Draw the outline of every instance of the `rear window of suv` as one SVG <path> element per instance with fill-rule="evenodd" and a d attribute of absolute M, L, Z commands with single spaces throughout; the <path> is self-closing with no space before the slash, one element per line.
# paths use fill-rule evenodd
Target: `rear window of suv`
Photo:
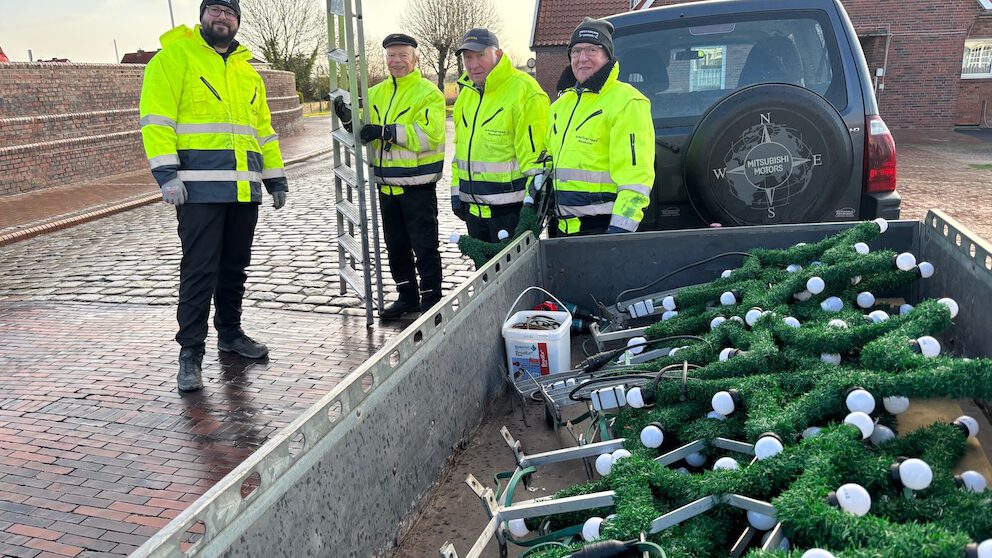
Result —
<path fill-rule="evenodd" d="M 826 13 L 818 11 L 791 11 L 742 14 L 636 25 L 615 37 L 615 50 L 620 61 L 620 79 L 636 87 L 652 101 L 652 118 L 667 126 L 692 125 L 713 104 L 739 88 L 758 83 L 791 83 L 805 87 L 823 96 L 840 112 L 848 105 L 843 67 L 834 33 Z"/>

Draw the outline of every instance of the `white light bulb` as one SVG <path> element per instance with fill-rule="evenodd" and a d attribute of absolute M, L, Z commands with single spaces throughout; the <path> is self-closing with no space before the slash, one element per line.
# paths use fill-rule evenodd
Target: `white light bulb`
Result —
<path fill-rule="evenodd" d="M 662 313 L 662 321 L 667 321 L 679 315 L 678 311 L 670 310 L 668 310 Z"/>
<path fill-rule="evenodd" d="M 674 357 L 676 353 L 680 351 L 681 350 L 688 348 L 688 346 L 679 346 L 681 347 L 676 347 L 672 348 L 669 352 L 669 357 Z"/>
<path fill-rule="evenodd" d="M 977 545 L 977 558 L 992 558 L 992 539 L 987 539 L 981 543 Z"/>
<path fill-rule="evenodd" d="M 726 416 L 716 411 L 710 411 L 706 416 L 706 418 L 721 421 L 727 420 Z"/>
<path fill-rule="evenodd" d="M 719 391 L 712 397 L 711 402 L 713 409 L 717 412 L 725 416 L 731 415 L 736 409 L 736 403 L 732 394 L 727 391 Z"/>
<path fill-rule="evenodd" d="M 665 296 L 662 301 L 662 305 L 665 310 L 675 310 L 677 306 L 675 300 L 673 296 Z"/>
<path fill-rule="evenodd" d="M 862 242 L 858 242 L 853 246 L 855 250 L 858 254 L 868 254 L 870 251 L 870 247 L 866 243 Z"/>
<path fill-rule="evenodd" d="M 785 449 L 781 441 L 775 437 L 768 435 L 759 438 L 754 445 L 754 451 L 758 460 L 763 460 L 781 453 Z"/>
<path fill-rule="evenodd" d="M 726 318 L 722 316 L 716 316 L 711 320 L 710 325 L 710 329 L 713 330 L 726 321 Z"/>
<path fill-rule="evenodd" d="M 866 291 L 858 294 L 856 299 L 858 307 L 865 309 L 869 308 L 875 305 L 876 301 L 875 296 L 871 293 Z"/>
<path fill-rule="evenodd" d="M 904 412 L 909 408 L 910 401 L 907 397 L 899 396 L 891 396 L 883 398 L 883 405 L 887 412 L 896 415 Z"/>
<path fill-rule="evenodd" d="M 623 459 L 630 457 L 632 454 L 628 450 L 620 448 L 614 451 L 611 455 L 612 465 L 615 466 L 617 462 Z"/>
<path fill-rule="evenodd" d="M 582 536 L 585 541 L 594 541 L 600 539 L 600 528 L 605 519 L 598 517 L 591 517 L 584 522 L 582 529 Z"/>
<path fill-rule="evenodd" d="M 895 433 L 889 427 L 879 424 L 875 426 L 872 434 L 869 438 L 870 442 L 877 446 L 881 445 L 895 438 Z"/>
<path fill-rule="evenodd" d="M 988 485 L 987 481 L 981 473 L 973 470 L 963 472 L 959 475 L 960 481 L 964 488 L 969 491 L 977 493 L 983 493 L 986 489 Z"/>
<path fill-rule="evenodd" d="M 734 270 L 728 269 L 724 270 L 721 274 L 721 278 L 729 278 Z"/>
<path fill-rule="evenodd" d="M 733 292 L 728 291 L 721 294 L 720 299 L 719 298 L 721 304 L 726 306 L 733 305 L 737 304 L 737 298 Z"/>
<path fill-rule="evenodd" d="M 746 513 L 749 524 L 757 530 L 766 531 L 771 529 L 776 525 L 777 521 L 775 517 L 753 511 L 749 511 Z"/>
<path fill-rule="evenodd" d="M 805 246 L 808 244 L 804 242 L 799 242 L 794 245 L 794 247 L 800 247 Z"/>
<path fill-rule="evenodd" d="M 857 484 L 849 483 L 837 488 L 836 495 L 839 504 L 842 509 L 847 512 L 860 517 L 865 515 L 869 512 L 871 505 L 871 497 L 865 488 Z"/>
<path fill-rule="evenodd" d="M 801 324 L 797 318 L 790 316 L 787 317 L 782 320 L 788 326 L 794 328 L 800 328 Z"/>
<path fill-rule="evenodd" d="M 948 307 L 950 311 L 952 320 L 957 316 L 960 308 L 957 302 L 950 298 L 942 298 L 938 300 L 938 303 L 943 304 Z"/>
<path fill-rule="evenodd" d="M 452 232 L 449 237 L 449 242 L 453 244 L 457 244 L 461 238 L 461 234 L 457 232 Z"/>
<path fill-rule="evenodd" d="M 789 273 L 796 273 L 801 272 L 803 268 L 801 265 L 795 264 L 791 264 L 787 266 L 786 271 Z"/>
<path fill-rule="evenodd" d="M 612 467 L 612 456 L 609 452 L 598 456 L 595 462 L 595 466 L 597 473 L 604 477 L 610 474 Z"/>
<path fill-rule="evenodd" d="M 745 315 L 745 321 L 748 326 L 753 326 L 756 322 L 762 315 L 762 310 L 759 308 L 751 308 Z"/>
<path fill-rule="evenodd" d="M 721 362 L 726 361 L 737 353 L 738 349 L 729 347 L 721 350 L 719 355 L 719 359 Z"/>
<path fill-rule="evenodd" d="M 932 263 L 924 261 L 919 263 L 917 267 L 920 275 L 922 279 L 927 279 L 933 276 L 935 272 L 935 268 Z"/>
<path fill-rule="evenodd" d="M 530 532 L 527 527 L 524 519 L 513 519 L 508 521 L 507 525 L 509 530 L 514 537 L 519 539 L 524 537 Z"/>
<path fill-rule="evenodd" d="M 814 276 L 809 279 L 806 283 L 806 290 L 813 294 L 818 294 L 822 293 L 825 289 L 825 282 L 822 278 L 818 276 Z"/>
<path fill-rule="evenodd" d="M 872 221 L 877 224 L 881 233 L 885 233 L 888 229 L 888 223 L 886 219 L 882 218 L 877 218 Z"/>
<path fill-rule="evenodd" d="M 858 285 L 862 280 L 862 276 L 858 275 L 853 277 L 850 280 L 850 284 L 853 286 Z"/>
<path fill-rule="evenodd" d="M 977 420 L 969 416 L 959 416 L 954 422 L 955 425 L 967 430 L 969 439 L 976 437 L 979 432 L 979 424 Z"/>
<path fill-rule="evenodd" d="M 863 439 L 868 439 L 874 431 L 874 422 L 869 415 L 863 412 L 855 411 L 848 414 L 844 421 L 847 424 L 855 425 L 861 433 Z"/>
<path fill-rule="evenodd" d="M 898 468 L 900 479 L 904 486 L 913 490 L 923 490 L 930 486 L 933 479 L 933 473 L 931 467 L 925 462 L 919 459 L 914 458 L 903 461 Z"/>
<path fill-rule="evenodd" d="M 938 340 L 931 336 L 923 336 L 915 340 L 918 346 L 922 355 L 929 358 L 933 358 L 939 355 L 941 351 L 941 346 Z"/>
<path fill-rule="evenodd" d="M 687 464 L 693 467 L 701 467 L 706 461 L 706 456 L 701 453 L 697 452 L 686 456 L 685 460 Z"/>
<path fill-rule="evenodd" d="M 873 395 L 869 392 L 863 389 L 854 389 L 849 392 L 845 399 L 845 403 L 849 411 L 854 412 L 861 412 L 867 414 L 871 414 L 874 410 L 876 406 L 876 401 Z"/>
<path fill-rule="evenodd" d="M 869 313 L 868 316 L 874 323 L 880 323 L 885 321 L 889 319 L 889 315 L 884 311 L 880 310 L 876 310 Z"/>
<path fill-rule="evenodd" d="M 533 205 L 534 201 L 533 197 L 528 194 L 526 194 L 524 199 L 523 201 L 524 205 Z"/>
<path fill-rule="evenodd" d="M 831 296 L 821 302 L 820 307 L 825 311 L 835 313 L 840 312 L 844 306 L 843 302 L 840 298 L 835 296 Z"/>
<path fill-rule="evenodd" d="M 841 362 L 841 355 L 836 353 L 821 353 L 820 358 L 821 362 L 828 364 L 835 365 L 839 365 Z"/>
<path fill-rule="evenodd" d="M 714 464 L 713 470 L 732 470 L 739 469 L 740 466 L 738 462 L 732 458 L 728 457 L 719 458 Z"/>
<path fill-rule="evenodd" d="M 644 351 L 647 341 L 646 337 L 633 337 L 627 341 L 627 346 L 631 353 L 635 355 L 642 353 Z"/>
<path fill-rule="evenodd" d="M 808 290 L 804 290 L 794 294 L 793 295 L 794 298 L 801 302 L 807 301 L 811 299 L 812 295 Z"/>
<path fill-rule="evenodd" d="M 689 470 L 684 467 L 680 467 L 674 470 L 676 472 L 683 475 L 687 475 L 689 474 Z"/>
<path fill-rule="evenodd" d="M 815 260 L 817 261 L 812 261 L 809 265 L 811 266 L 809 267 L 820 266 L 826 265 L 821 261 Z"/>
<path fill-rule="evenodd" d="M 643 428 L 640 433 L 641 444 L 648 448 L 653 449 L 659 448 L 663 444 L 664 438 L 664 432 L 657 425 L 651 424 Z"/>
<path fill-rule="evenodd" d="M 636 409 L 644 408 L 644 401 L 641 389 L 640 387 L 634 387 L 625 393 L 626 402 L 629 406 Z"/>
<path fill-rule="evenodd" d="M 843 320 L 837 319 L 833 319 L 828 322 L 828 326 L 840 329 L 848 329 L 848 324 Z"/>
<path fill-rule="evenodd" d="M 915 256 L 907 251 L 896 256 L 895 263 L 897 268 L 902 271 L 911 271 L 916 265 L 917 261 Z"/>
<path fill-rule="evenodd" d="M 819 427 L 813 426 L 807 428 L 803 430 L 802 435 L 803 439 L 809 439 L 815 437 L 819 435 L 822 429 Z"/>
<path fill-rule="evenodd" d="M 915 307 L 911 304 L 905 303 L 899 306 L 899 315 L 904 315 L 909 314 Z"/>
<path fill-rule="evenodd" d="M 816 548 L 805 551 L 800 558 L 836 558 L 833 554 L 826 550 L 817 548 Z"/>

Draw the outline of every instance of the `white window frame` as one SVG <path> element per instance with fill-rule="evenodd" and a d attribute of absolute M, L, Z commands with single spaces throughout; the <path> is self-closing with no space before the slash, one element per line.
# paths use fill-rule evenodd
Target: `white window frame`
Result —
<path fill-rule="evenodd" d="M 720 80 L 720 89 L 722 90 L 726 89 L 726 76 L 727 54 L 727 45 L 708 45 L 706 46 L 693 47 L 694 50 L 715 49 L 720 49 L 722 53 L 721 57 Z M 699 71 L 697 59 L 690 62 L 689 75 L 689 92 L 696 91 L 696 90 L 693 86 L 693 77 L 695 72 Z"/>
<path fill-rule="evenodd" d="M 979 2 L 984 9 L 988 10 L 992 10 L 992 0 L 979 0 Z"/>
<path fill-rule="evenodd" d="M 965 48 L 970 50 L 963 54 L 961 79 L 992 79 L 992 38 L 975 38 L 966 40 Z M 981 72 L 973 72 L 965 73 L 965 67 L 970 58 L 976 58 L 976 46 L 979 46 L 981 52 L 977 54 L 977 65 L 989 65 L 989 70 Z"/>

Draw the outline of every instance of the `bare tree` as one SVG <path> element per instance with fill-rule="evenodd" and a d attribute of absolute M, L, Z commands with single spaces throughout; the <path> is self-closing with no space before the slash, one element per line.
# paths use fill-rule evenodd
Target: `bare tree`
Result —
<path fill-rule="evenodd" d="M 379 39 L 366 37 L 364 47 L 366 58 L 366 67 L 368 79 L 368 86 L 371 87 L 385 80 L 389 75 L 387 64 L 386 65 L 384 50 Z"/>
<path fill-rule="evenodd" d="M 410 0 L 401 19 L 402 25 L 419 40 L 421 52 L 424 60 L 437 74 L 437 82 L 439 89 L 443 90 L 445 78 L 452 66 L 457 66 L 457 71 L 461 73 L 461 63 L 454 54 L 464 33 L 473 27 L 485 27 L 498 34 L 500 27 L 500 20 L 492 0 Z"/>
<path fill-rule="evenodd" d="M 242 4 L 242 25 L 240 36 L 245 44 L 268 62 L 273 69 L 292 71 L 296 76 L 297 88 L 304 93 L 304 97 L 312 98 L 316 95 L 315 88 L 316 84 L 313 78 L 314 67 L 325 48 L 327 36 L 326 14 L 323 2 L 290 0 L 254 0 Z"/>

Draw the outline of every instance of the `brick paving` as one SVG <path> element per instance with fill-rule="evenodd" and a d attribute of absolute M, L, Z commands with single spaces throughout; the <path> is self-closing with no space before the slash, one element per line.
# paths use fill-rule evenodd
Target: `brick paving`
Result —
<path fill-rule="evenodd" d="M 398 332 L 404 323 L 379 324 L 367 331 L 355 298 L 338 294 L 329 157 L 289 168 L 292 193 L 287 207 L 277 212 L 263 204 L 245 303 L 245 329 L 272 347 L 270 359 L 258 363 L 219 355 L 210 334 L 203 392 L 180 397 L 174 390 L 177 348 L 173 342 L 179 251 L 174 210 L 159 203 L 0 247 L 0 556 L 125 556 L 141 543 Z M 930 207 L 941 207 L 986 238 L 992 238 L 989 195 L 992 171 L 968 166 L 992 162 L 990 143 L 947 143 L 900 144 L 900 184 L 905 218 L 920 218 Z M 472 265 L 445 241 L 441 246 L 447 290 L 471 274 Z M 463 228 L 447 207 L 446 180 L 439 185 L 442 240 L 451 230 Z"/>

